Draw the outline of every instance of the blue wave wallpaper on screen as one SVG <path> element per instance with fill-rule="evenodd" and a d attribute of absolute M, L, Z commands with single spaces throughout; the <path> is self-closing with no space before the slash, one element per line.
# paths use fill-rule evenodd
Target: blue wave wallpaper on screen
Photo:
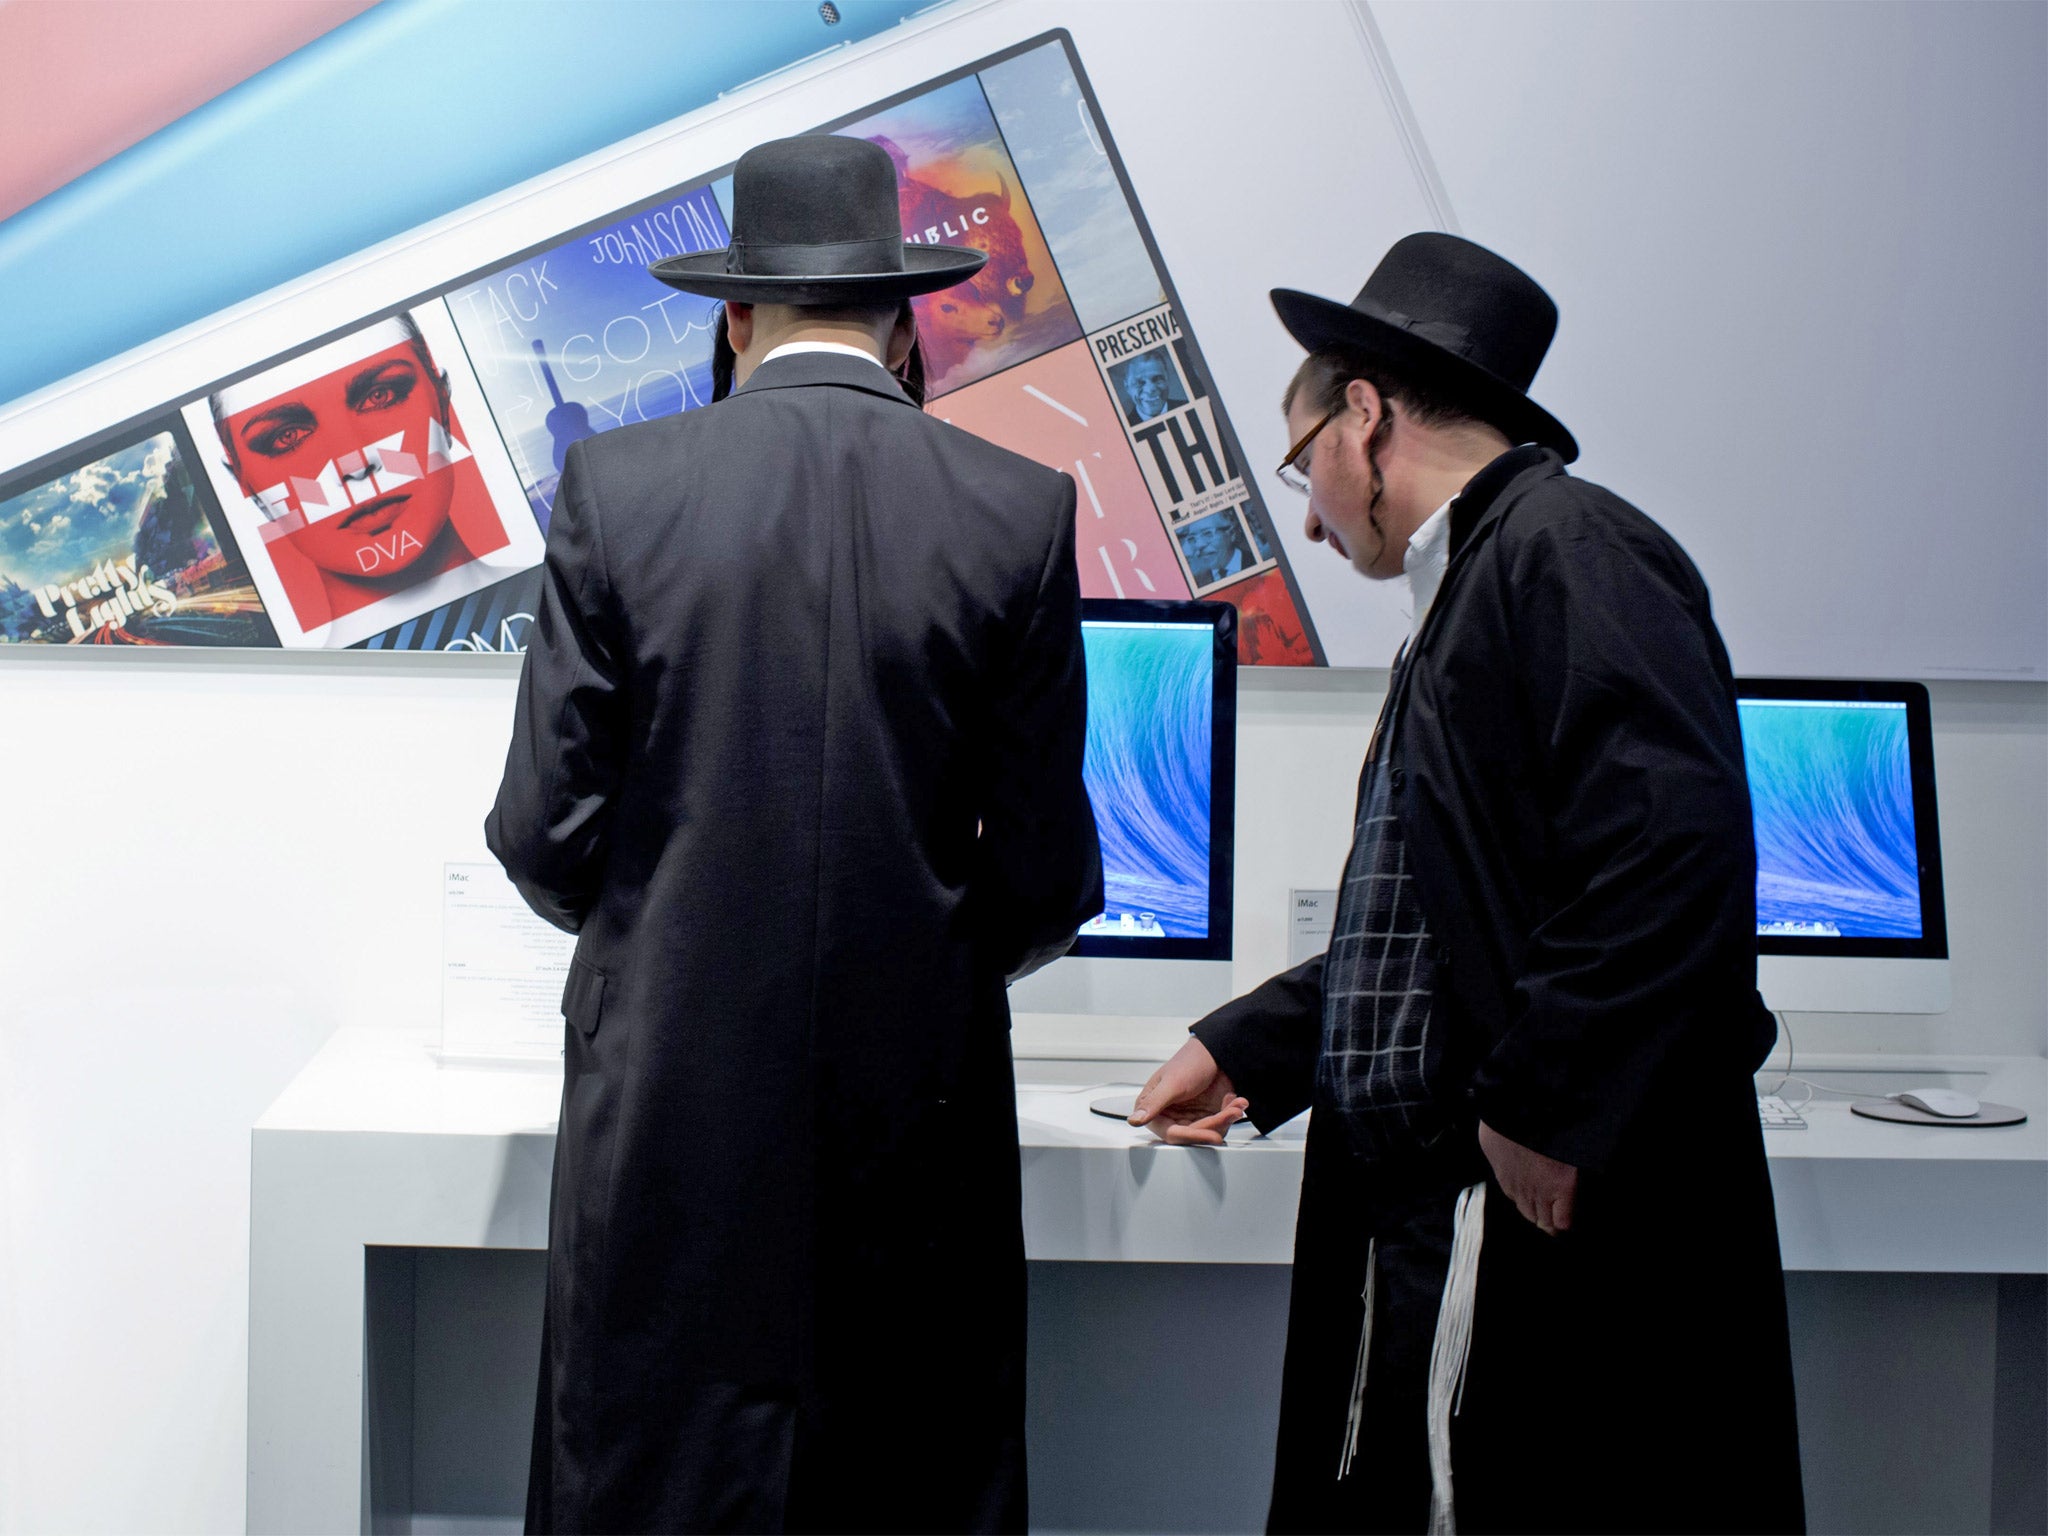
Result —
<path fill-rule="evenodd" d="M 1778 936 L 1921 937 L 1921 910 L 1905 705 L 1881 703 L 1797 703 L 1745 698 L 1739 707 L 1758 846 L 1758 932 Z"/>
<path fill-rule="evenodd" d="M 1081 931 L 1090 936 L 1197 938 L 1208 936 L 1213 634 L 1208 626 L 1091 622 L 1084 626 L 1089 703 L 1084 775 L 1098 824 L 1105 878 L 1105 912 Z"/>

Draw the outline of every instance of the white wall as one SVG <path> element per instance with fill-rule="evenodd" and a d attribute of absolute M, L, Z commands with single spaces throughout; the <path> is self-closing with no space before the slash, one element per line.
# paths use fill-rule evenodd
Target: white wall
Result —
<path fill-rule="evenodd" d="M 0 655 L 0 792 L 11 809 L 3 864 L 10 901 L 0 928 L 0 1530 L 223 1530 L 241 1525 L 248 1127 L 330 1030 L 346 1021 L 432 1029 L 438 995 L 438 864 L 476 849 L 509 721 L 510 667 L 478 658 L 235 658 Z M 1831 90 L 1861 7 L 1778 7 L 1390 6 L 1380 16 L 1466 231 L 1512 250 L 1562 290 L 1571 331 L 1551 399 L 1587 439 L 1593 469 L 1655 512 L 1685 475 L 1813 486 L 1839 463 L 1858 465 L 1860 496 L 1896 496 L 1886 465 L 1905 473 L 1953 446 L 1899 435 L 1932 397 L 1863 362 L 1844 368 L 1839 341 L 1893 324 L 1892 309 L 1849 302 L 1830 275 L 1810 271 L 1798 208 L 1729 201 L 1760 291 L 1829 293 L 1828 326 L 1778 328 L 1768 366 L 1758 365 L 1754 332 L 1703 324 L 1679 347 L 1646 344 L 1635 290 L 1585 281 L 1569 228 L 1630 239 L 1634 263 L 1678 259 L 1699 235 L 1686 201 L 1626 182 L 1623 162 L 1588 153 L 1712 66 L 1721 80 L 1749 59 L 1795 85 Z M 2048 685 L 1936 683 L 1933 695 L 1955 962 L 1953 1012 L 1935 1020 L 1802 1019 L 1801 1049 L 2041 1053 L 2048 1045 Z M 1336 882 L 1356 772 L 1382 673 L 1248 681 L 1241 730 L 1238 980 L 1249 985 L 1285 962 L 1285 891 Z M 1218 229 L 1245 243 L 1246 305 L 1259 305 L 1280 253 L 1328 273 L 1332 291 L 1348 292 L 1375 254 L 1317 251 L 1313 208 L 1295 230 Z M 1828 432 L 1807 466 L 1783 437 L 1759 475 L 1712 379 L 1749 385 L 1744 422 L 1785 420 L 1824 400 Z M 1973 450 L 2038 501 L 2039 423 Z M 1277 379 L 1233 377 L 1210 348 L 1254 458 Z M 1536 93 L 1497 89 L 1570 66 L 1568 90 L 1594 114 L 1570 130 Z M 1971 308 L 1968 282 L 1951 294 L 1895 293 L 1913 316 Z M 1701 550 L 1707 571 L 1782 559 L 1778 549 Z M 1881 639 L 1890 615 L 1874 603 L 1833 622 Z M 1971 507 L 1931 500 L 1945 535 L 1970 528 Z M 1658 388 L 1605 388 L 1604 374 L 1649 367 Z M 1888 175 L 1876 148 L 1863 158 L 1842 161 L 1857 174 Z M 1743 161 L 1764 147 L 1738 137 L 1720 152 Z M 1945 74 L 1943 88 L 1966 102 L 1971 81 Z M 1674 437 L 1659 418 L 1700 422 Z"/>
<path fill-rule="evenodd" d="M 18 812 L 6 848 L 12 888 L 29 893 L 0 928 L 0 1168 L 0 1527 L 10 1531 L 218 1530 L 241 1524 L 248 1127 L 337 1024 L 366 1021 L 431 1031 L 438 1002 L 440 861 L 475 851 L 509 726 L 512 668 L 503 660 L 349 657 L 208 663 L 187 657 L 62 655 L 0 657 L 0 718 L 35 733 L 31 752 L 6 755 L 3 787 Z M 2048 686 L 1936 683 L 1934 711 L 1955 954 L 1955 1010 L 1940 1020 L 1802 1019 L 1802 1050 L 1886 1049 L 2002 1054 L 2048 1051 L 2048 966 L 2040 917 L 2048 902 Z M 1240 986 L 1285 965 L 1287 890 L 1333 884 L 1347 843 L 1354 777 L 1385 674 L 1309 677 L 1254 674 L 1242 698 L 1238 905 Z"/>
<path fill-rule="evenodd" d="M 11 1532 L 239 1529 L 243 1492 L 249 1130 L 264 1107 L 342 1021 L 431 1026 L 438 1003 L 437 860 L 475 848 L 509 724 L 510 675 L 480 676 L 431 657 L 410 676 L 367 657 L 347 662 L 12 654 L 0 658 L 0 787 L 10 808 L 5 857 L 8 910 L 0 928 L 0 1455 L 0 1528 Z"/>
<path fill-rule="evenodd" d="M 1796 675 L 2048 677 L 2048 503 L 2040 473 L 2048 374 L 2048 7 L 2025 3 L 1550 3 L 1377 0 L 1372 7 L 1462 232 L 1524 264 L 1559 300 L 1560 333 L 1533 392 L 1579 434 L 1584 476 L 1609 485 L 1676 530 L 1713 585 L 1737 670 Z M 1347 297 L 1375 254 L 1320 251 L 1295 258 L 1330 270 L 1331 291 Z"/>

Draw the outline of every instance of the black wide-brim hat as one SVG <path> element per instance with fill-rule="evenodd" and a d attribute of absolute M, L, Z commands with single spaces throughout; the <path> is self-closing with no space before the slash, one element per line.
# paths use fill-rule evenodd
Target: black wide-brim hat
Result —
<path fill-rule="evenodd" d="M 884 148 L 868 141 L 830 135 L 810 135 L 767 142 L 741 156 L 734 170 L 732 240 L 728 248 L 666 259 L 649 267 L 650 275 L 679 290 L 722 300 L 800 305 L 883 304 L 949 287 L 973 277 L 987 261 L 987 252 L 964 247 L 906 242 L 903 236 L 895 165 Z"/>
<path fill-rule="evenodd" d="M 1392 370 L 1502 430 L 1514 443 L 1533 442 L 1553 449 L 1569 464 L 1580 452 L 1571 432 L 1526 394 L 1554 336 L 1558 310 L 1546 292 L 1516 266 L 1486 248 L 1446 233 L 1424 232 L 1396 241 L 1350 305 L 1290 289 L 1272 289 L 1270 298 L 1285 328 L 1310 353 L 1335 349 L 1385 361 Z"/>

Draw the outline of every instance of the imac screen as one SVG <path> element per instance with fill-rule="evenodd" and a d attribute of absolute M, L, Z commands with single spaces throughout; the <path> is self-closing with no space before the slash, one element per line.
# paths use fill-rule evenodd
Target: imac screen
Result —
<path fill-rule="evenodd" d="M 1901 701 L 1747 698 L 1739 704 L 1758 855 L 1758 933 L 1772 938 L 1921 938 L 1922 907 L 1915 827 L 1907 706 Z"/>
<path fill-rule="evenodd" d="M 1088 673 L 1089 714 L 1083 775 L 1096 813 L 1105 876 L 1105 911 L 1080 929 L 1084 938 L 1204 938 L 1209 936 L 1214 632 L 1208 623 L 1087 620 L 1083 627 Z"/>

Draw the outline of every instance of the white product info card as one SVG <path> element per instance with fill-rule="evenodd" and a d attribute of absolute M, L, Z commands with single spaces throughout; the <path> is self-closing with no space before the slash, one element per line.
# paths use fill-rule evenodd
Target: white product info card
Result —
<path fill-rule="evenodd" d="M 448 862 L 443 867 L 443 925 L 442 1056 L 448 1058 L 558 1061 L 564 1044 L 561 1000 L 576 940 L 532 913 L 495 862 Z"/>
<path fill-rule="evenodd" d="M 1338 892 L 1329 890 L 1290 890 L 1289 964 L 1291 968 L 1327 951 L 1333 931 Z"/>

